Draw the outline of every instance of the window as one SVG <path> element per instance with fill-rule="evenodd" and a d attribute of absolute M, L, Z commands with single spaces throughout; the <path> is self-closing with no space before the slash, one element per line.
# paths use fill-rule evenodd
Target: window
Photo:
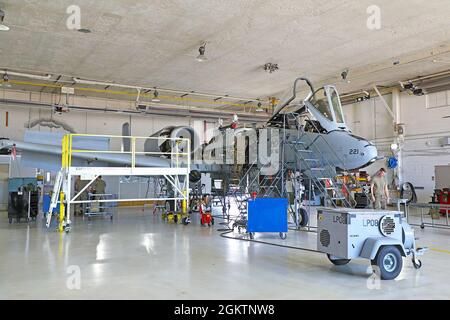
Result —
<path fill-rule="evenodd" d="M 333 121 L 333 119 L 330 108 L 329 107 L 328 102 L 324 88 L 320 88 L 322 89 L 317 90 L 314 94 L 310 101 L 328 120 Z"/>
<path fill-rule="evenodd" d="M 337 93 L 334 89 L 335 88 L 330 88 L 331 96 L 331 102 L 333 106 L 334 113 L 336 118 L 336 122 L 339 123 L 344 123 L 344 118 L 342 113 L 342 109 L 340 103 L 339 97 Z"/>

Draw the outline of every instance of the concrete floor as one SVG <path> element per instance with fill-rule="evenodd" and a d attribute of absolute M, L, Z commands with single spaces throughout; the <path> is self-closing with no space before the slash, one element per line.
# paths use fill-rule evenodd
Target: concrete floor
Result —
<path fill-rule="evenodd" d="M 222 238 L 218 229 L 225 227 L 218 224 L 211 228 L 200 226 L 197 219 L 187 226 L 163 223 L 158 215 L 154 216 L 149 210 L 127 209 L 119 212 L 114 221 L 100 218 L 89 221 L 76 217 L 71 234 L 61 234 L 44 229 L 41 222 L 9 225 L 5 212 L 0 213 L 0 299 L 243 299 L 447 299 L 450 295 L 450 230 L 417 228 L 418 244 L 432 249 L 422 258 L 423 266 L 420 270 L 414 269 L 409 259 L 405 259 L 403 273 L 394 281 L 373 281 L 368 260 L 355 260 L 346 266 L 338 267 L 331 264 L 324 254 L 320 254 Z M 257 234 L 255 239 L 315 249 L 316 237 L 314 233 L 290 231 L 286 240 L 280 240 L 276 234 Z M 80 289 L 69 289 L 66 283 L 73 284 L 73 271 L 80 270 Z"/>

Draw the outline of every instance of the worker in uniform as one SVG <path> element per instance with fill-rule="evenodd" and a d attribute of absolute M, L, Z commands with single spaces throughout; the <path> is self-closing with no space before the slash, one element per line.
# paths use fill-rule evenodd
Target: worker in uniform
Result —
<path fill-rule="evenodd" d="M 295 195 L 294 192 L 294 174 L 291 169 L 288 169 L 286 177 L 285 188 L 286 192 L 288 196 L 289 203 L 290 205 L 294 204 Z"/>
<path fill-rule="evenodd" d="M 98 176 L 98 178 L 96 180 L 94 185 L 95 193 L 98 194 L 104 195 L 105 194 L 106 184 L 105 182 L 102 178 L 102 176 Z"/>
<path fill-rule="evenodd" d="M 95 190 L 95 194 L 100 195 L 96 197 L 97 200 L 101 200 L 105 199 L 105 194 L 106 184 L 104 180 L 103 181 L 102 176 L 98 176 L 94 184 L 93 189 Z M 100 211 L 103 211 L 103 209 L 100 209 Z"/>
<path fill-rule="evenodd" d="M 295 200 L 294 185 L 294 174 L 292 170 L 288 168 L 287 172 L 285 184 L 285 189 L 287 196 L 289 204 L 289 208 L 292 210 L 293 210 L 291 206 L 294 205 Z M 288 220 L 289 218 L 289 209 L 288 211 Z"/>
<path fill-rule="evenodd" d="M 83 179 L 82 181 L 80 176 L 77 176 L 75 180 L 74 187 L 75 195 L 79 193 L 86 185 L 88 183 L 84 180 Z M 83 204 L 79 203 L 75 204 L 75 215 L 83 215 Z M 87 199 L 87 195 L 86 190 L 75 200 L 79 200 L 82 201 Z"/>
<path fill-rule="evenodd" d="M 385 169 L 381 168 L 373 178 L 371 184 L 371 194 L 372 200 L 374 204 L 374 209 L 381 209 L 385 210 L 387 202 L 389 202 L 389 193 L 385 176 Z"/>

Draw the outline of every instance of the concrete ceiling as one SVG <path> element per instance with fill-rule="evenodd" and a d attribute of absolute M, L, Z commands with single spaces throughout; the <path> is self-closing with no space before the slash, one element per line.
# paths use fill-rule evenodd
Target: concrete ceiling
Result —
<path fill-rule="evenodd" d="M 421 0 L 359 0 L 280 0 L 274 1 L 256 0 L 252 1 L 232 0 L 76 0 L 81 9 L 81 27 L 90 29 L 93 33 L 85 34 L 66 28 L 67 7 L 74 4 L 74 0 L 0 0 L 0 6 L 6 13 L 5 23 L 11 27 L 10 32 L 0 32 L 0 67 L 24 71 L 49 73 L 102 81 L 113 81 L 125 84 L 188 90 L 257 98 L 265 98 L 279 93 L 289 87 L 297 76 L 305 75 L 317 83 L 337 83 L 343 93 L 367 87 L 374 83 L 383 85 L 424 74 L 450 69 L 450 0 L 425 1 Z M 369 30 L 366 25 L 368 5 L 378 5 L 381 10 L 381 30 Z M 206 40 L 208 61 L 200 63 L 195 60 L 199 45 Z M 278 63 L 279 70 L 270 74 L 262 70 L 266 62 Z M 349 68 L 350 83 L 339 82 L 339 75 L 344 68 Z"/>

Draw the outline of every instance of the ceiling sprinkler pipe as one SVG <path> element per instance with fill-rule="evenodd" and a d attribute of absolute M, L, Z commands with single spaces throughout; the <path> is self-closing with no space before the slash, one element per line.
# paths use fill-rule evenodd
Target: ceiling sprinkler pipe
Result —
<path fill-rule="evenodd" d="M 75 78 L 76 77 L 73 78 L 74 82 L 81 84 L 93 85 L 106 86 L 112 86 L 137 90 L 150 89 L 136 86 L 124 85 L 115 83 L 101 82 L 88 80 L 84 80 L 79 78 Z"/>
<path fill-rule="evenodd" d="M 258 102 L 258 99 L 250 98 L 238 97 L 223 95 L 218 95 L 203 93 L 192 91 L 177 90 L 171 89 L 157 88 L 160 92 L 166 92 L 184 94 L 188 94 L 207 97 L 216 98 L 221 98 L 233 100 L 246 101 L 251 101 Z M 140 90 L 155 90 L 156 87 L 144 87 L 125 85 L 116 83 L 102 82 L 95 81 L 91 80 L 86 80 L 74 77 L 73 81 L 77 83 L 90 85 L 113 86 L 123 88 L 133 89 Z"/>
<path fill-rule="evenodd" d="M 446 70 L 448 71 L 445 71 L 429 75 L 420 77 L 417 78 L 404 81 L 399 81 L 399 82 L 403 88 L 403 84 L 408 83 L 410 83 L 424 80 L 441 77 L 442 76 L 448 75 L 450 74 L 450 70 Z"/>
<path fill-rule="evenodd" d="M 357 95 L 362 94 L 366 94 L 364 95 L 369 96 L 370 94 L 369 92 L 365 90 L 361 90 L 361 91 L 350 93 L 345 94 L 340 96 L 342 100 L 342 98 L 344 98 Z"/>
<path fill-rule="evenodd" d="M 38 75 L 29 74 L 25 73 L 15 72 L 4 70 L 2 70 L 1 69 L 0 74 L 6 74 L 12 76 L 24 77 L 27 78 L 39 80 L 50 80 L 52 77 L 52 75 L 48 74 L 44 76 Z"/>
<path fill-rule="evenodd" d="M 88 107 L 69 105 L 69 109 L 76 111 L 104 113 L 124 114 L 145 115 L 172 116 L 191 116 L 201 118 L 217 119 L 221 114 L 213 114 L 209 112 L 201 112 L 203 111 L 193 112 L 192 110 L 184 112 L 177 110 L 177 114 L 168 108 L 149 108 L 149 110 L 145 112 L 141 112 L 136 110 L 116 109 L 103 109 Z M 33 102 L 20 100 L 0 99 L 0 104 L 11 104 L 20 105 L 24 107 L 30 107 L 53 108 L 53 105 L 39 102 Z M 252 115 L 240 115 L 240 119 L 244 121 L 253 122 L 266 122 L 266 118 L 256 118 Z"/>

